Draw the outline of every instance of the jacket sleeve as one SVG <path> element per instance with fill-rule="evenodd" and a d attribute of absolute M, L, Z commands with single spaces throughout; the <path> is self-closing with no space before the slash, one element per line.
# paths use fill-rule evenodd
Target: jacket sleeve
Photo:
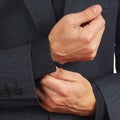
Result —
<path fill-rule="evenodd" d="M 33 69 L 37 79 L 37 77 L 41 77 L 44 75 L 54 71 L 54 67 L 51 65 L 53 64 L 48 49 L 45 48 L 49 47 L 47 45 L 43 43 L 41 45 L 43 46 L 39 48 L 39 52 L 36 46 L 31 53 L 31 50 L 31 44 L 25 45 L 26 46 L 21 46 L 16 48 L 12 48 L 7 50 L 1 50 L 0 53 L 0 107 L 8 108 L 9 107 L 17 107 L 28 106 L 37 105 L 37 100 L 38 100 L 35 89 L 35 80 L 33 72 Z M 33 54 L 32 53 L 34 53 L 34 57 L 32 56 Z M 32 60 L 30 59 L 33 58 Z"/>
<path fill-rule="evenodd" d="M 93 90 L 96 100 L 96 109 L 94 114 L 95 120 L 108 120 L 108 116 L 105 103 L 103 96 L 97 85 L 96 86 L 95 82 L 93 82 L 91 83 Z"/>
<path fill-rule="evenodd" d="M 115 49 L 116 61 L 116 65 L 117 73 L 115 74 L 112 73 L 105 76 L 101 78 L 97 78 L 95 81 L 95 83 L 102 94 L 102 96 L 103 96 L 107 111 L 108 115 L 110 120 L 119 120 L 120 118 L 120 98 L 119 100 L 120 96 L 120 11 L 119 9 L 118 16 L 117 32 L 116 37 Z"/>
<path fill-rule="evenodd" d="M 44 76 L 44 75 L 54 71 L 55 68 L 51 59 L 49 47 L 49 43 L 47 38 L 40 38 L 40 31 L 39 33 L 37 28 L 36 30 L 36 26 L 30 14 L 29 15 L 29 11 L 33 11 L 36 15 L 37 11 L 43 14 L 38 14 L 35 18 L 36 19 L 38 18 L 37 22 L 38 21 L 42 20 L 41 19 L 40 15 L 44 15 L 38 5 L 37 2 L 34 2 L 34 5 L 27 0 L 27 3 L 31 4 L 31 9 L 33 10 L 28 10 L 23 2 L 24 1 L 2 1 L 0 5 L 0 58 L 0 108 L 3 107 L 9 107 L 11 108 L 16 107 L 29 106 L 36 105 L 38 99 L 36 93 L 35 87 L 36 87 L 35 83 L 35 79 Z M 34 46 L 32 41 L 38 41 L 40 42 L 35 42 Z M 35 7 L 38 10 L 34 12 L 34 11 Z M 41 4 L 42 6 L 42 2 L 38 0 Z M 43 21 L 39 22 L 43 23 Z M 48 25 L 52 26 L 51 24 Z"/>
<path fill-rule="evenodd" d="M 37 103 L 37 96 L 35 90 L 34 78 L 33 75 L 31 61 L 31 52 L 30 54 L 31 44 L 19 47 L 6 50 L 1 50 L 0 53 L 0 107 L 11 107 L 16 106 L 14 107 L 20 106 L 33 105 Z"/>
<path fill-rule="evenodd" d="M 116 74 L 111 74 L 107 76 L 103 77 L 105 78 L 100 78 L 95 81 L 95 82 L 102 94 L 104 98 L 106 107 L 110 120 L 119 120 L 120 116 L 119 112 L 120 108 L 119 104 L 120 106 L 119 96 L 120 98 L 120 74 L 118 73 Z"/>
<path fill-rule="evenodd" d="M 41 41 L 40 40 L 36 42 L 33 42 L 32 44 L 31 55 L 32 61 L 33 71 L 34 77 L 35 79 L 39 79 L 39 78 L 44 76 L 45 75 L 55 71 L 55 66 L 54 62 L 53 62 L 51 57 L 49 45 L 49 41 L 47 37 L 45 38 Z"/>

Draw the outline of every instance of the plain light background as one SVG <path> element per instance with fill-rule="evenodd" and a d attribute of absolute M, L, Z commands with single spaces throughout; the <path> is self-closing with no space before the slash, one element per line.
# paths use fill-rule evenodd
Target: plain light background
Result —
<path fill-rule="evenodd" d="M 115 58 L 115 54 L 114 56 L 114 73 L 116 73 L 116 67 L 115 64 L 116 66 Z"/>

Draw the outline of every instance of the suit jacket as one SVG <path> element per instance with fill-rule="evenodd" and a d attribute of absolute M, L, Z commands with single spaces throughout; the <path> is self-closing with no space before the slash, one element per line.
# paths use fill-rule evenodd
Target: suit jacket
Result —
<path fill-rule="evenodd" d="M 49 49 L 48 36 L 49 32 L 56 22 L 54 11 L 50 0 L 1 0 L 0 3 L 0 118 L 3 120 L 41 120 L 39 119 L 46 120 L 94 120 L 95 117 L 84 117 L 75 115 L 65 114 L 50 113 L 44 110 L 38 106 L 38 99 L 35 90 L 35 79 L 43 76 L 55 70 L 55 64 L 52 62 Z M 119 16 L 117 17 L 118 11 L 118 0 L 94 0 L 90 1 L 80 0 L 65 0 L 64 15 L 75 12 L 79 12 L 88 7 L 94 4 L 99 4 L 103 6 L 103 15 L 106 21 L 106 28 L 96 57 L 93 61 L 85 62 L 81 62 L 69 63 L 59 66 L 72 71 L 78 72 L 87 78 L 90 82 L 94 82 L 97 86 L 102 94 L 103 95 L 107 110 L 110 120 L 120 120 L 120 103 L 119 99 L 120 95 L 120 80 L 120 73 L 113 74 L 113 58 L 114 50 L 116 53 L 117 67 L 118 73 L 120 70 L 120 44 L 119 31 L 120 27 L 119 20 Z M 116 26 L 118 26 L 117 33 L 116 32 Z M 99 120 L 98 116 L 95 120 Z M 100 120 L 104 120 L 104 118 L 100 118 Z M 117 24 L 117 18 L 118 18 L 118 25 Z"/>

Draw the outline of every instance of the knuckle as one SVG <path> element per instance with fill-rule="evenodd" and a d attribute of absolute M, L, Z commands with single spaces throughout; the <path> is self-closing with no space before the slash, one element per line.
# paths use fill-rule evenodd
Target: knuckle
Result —
<path fill-rule="evenodd" d="M 64 15 L 63 19 L 65 23 L 69 24 L 73 24 L 74 22 L 74 20 L 72 16 L 74 15 L 70 14 L 69 14 L 65 16 Z"/>
<path fill-rule="evenodd" d="M 61 104 L 61 100 L 57 98 L 54 98 L 54 101 L 55 105 L 60 106 Z"/>
<path fill-rule="evenodd" d="M 90 55 L 89 60 L 94 60 L 96 56 L 96 52 L 95 52 Z"/>
<path fill-rule="evenodd" d="M 55 111 L 51 108 L 50 108 L 46 111 L 50 112 L 54 112 Z"/>
<path fill-rule="evenodd" d="M 48 104 L 50 105 L 47 105 L 47 107 L 43 108 L 49 112 L 54 112 L 54 108 L 52 103 L 52 105 Z"/>
<path fill-rule="evenodd" d="M 80 73 L 76 72 L 75 71 L 75 75 L 79 77 L 80 77 Z"/>
<path fill-rule="evenodd" d="M 96 49 L 96 46 L 92 46 L 94 45 L 90 46 L 88 50 L 91 54 L 91 55 L 95 53 Z"/>
<path fill-rule="evenodd" d="M 105 27 L 106 22 L 104 18 L 102 16 L 102 22 Z"/>
<path fill-rule="evenodd" d="M 85 38 L 85 43 L 90 43 L 93 37 L 93 35 L 92 34 L 88 34 Z"/>
<path fill-rule="evenodd" d="M 40 82 L 42 84 L 46 84 L 44 83 L 48 80 L 48 76 L 47 75 L 43 77 Z"/>
<path fill-rule="evenodd" d="M 54 112 L 56 110 L 56 106 L 52 104 L 52 106 L 51 104 L 48 111 L 50 112 Z"/>
<path fill-rule="evenodd" d="M 58 71 L 57 75 L 59 79 L 60 78 L 63 76 L 63 69 L 59 68 L 58 67 L 57 73 Z"/>
<path fill-rule="evenodd" d="M 60 94 L 65 97 L 68 96 L 68 91 L 64 88 L 60 90 Z"/>
<path fill-rule="evenodd" d="M 105 27 L 106 23 L 105 19 L 103 19 L 103 20 L 103 24 Z"/>
<path fill-rule="evenodd" d="M 103 26 L 105 26 L 106 22 L 102 15 L 98 18 L 100 18 L 99 21 L 99 23 Z"/>
<path fill-rule="evenodd" d="M 53 105 L 51 107 L 51 111 L 54 111 L 56 107 Z"/>

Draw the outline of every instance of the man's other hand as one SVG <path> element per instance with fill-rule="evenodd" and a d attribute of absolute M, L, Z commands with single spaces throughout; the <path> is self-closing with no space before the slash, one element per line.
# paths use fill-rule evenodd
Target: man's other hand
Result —
<path fill-rule="evenodd" d="M 49 38 L 51 53 L 53 61 L 55 61 L 61 63 L 61 64 L 69 62 L 86 61 L 92 60 L 95 58 L 99 45 L 101 41 L 102 36 L 105 28 L 105 21 L 102 16 L 101 14 L 102 10 L 102 7 L 99 5 L 94 5 L 90 7 L 83 11 L 82 12 L 69 14 L 65 16 L 54 26 L 49 35 Z"/>
<path fill-rule="evenodd" d="M 58 68 L 56 72 L 49 75 L 46 75 L 40 82 L 42 90 L 38 88 L 37 91 L 37 93 L 39 97 L 42 101 L 40 104 L 41 107 L 50 112 L 63 113 L 67 113 L 79 115 L 86 116 L 92 115 L 95 111 L 96 106 L 96 102 L 94 94 L 90 83 L 88 80 L 78 73 L 72 72 Z"/>

